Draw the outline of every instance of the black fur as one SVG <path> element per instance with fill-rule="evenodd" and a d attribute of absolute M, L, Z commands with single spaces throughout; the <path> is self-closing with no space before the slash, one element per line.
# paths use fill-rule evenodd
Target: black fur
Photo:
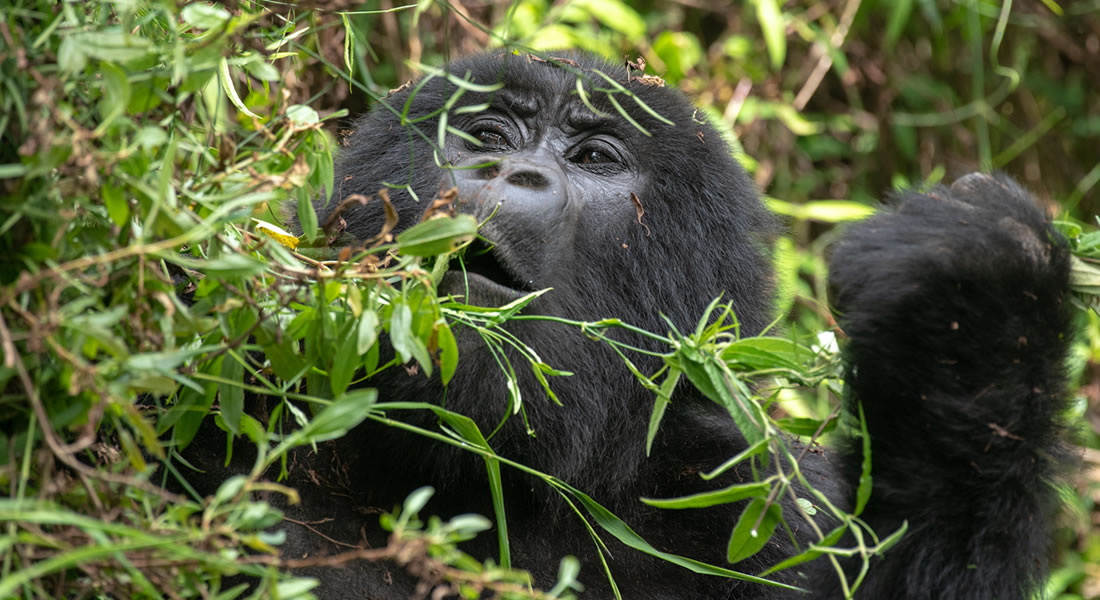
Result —
<path fill-rule="evenodd" d="M 861 403 L 871 430 L 874 492 L 862 518 L 884 536 L 908 519 L 909 534 L 873 566 L 858 598 L 1022 599 L 1043 570 L 1054 495 L 1049 483 L 1062 457 L 1057 421 L 1064 394 L 1062 366 L 1068 337 L 1067 250 L 1030 198 L 1009 179 L 975 175 L 946 188 L 900 196 L 884 213 L 852 229 L 831 257 L 832 283 L 848 342 L 850 409 Z M 459 165 L 504 158 L 494 169 L 440 171 L 426 142 L 383 106 L 360 119 L 339 161 L 336 197 L 321 210 L 321 219 L 351 193 L 375 197 L 383 185 L 409 182 L 421 200 L 391 189 L 403 226 L 411 225 L 439 190 L 458 184 L 461 209 L 483 217 L 501 204 L 485 234 L 499 244 L 493 257 L 517 285 L 554 288 L 528 310 L 583 320 L 616 316 L 653 331 L 667 330 L 662 314 L 683 329 L 691 328 L 708 302 L 720 294 L 733 303 L 745 335 L 757 334 L 773 318 L 771 273 L 765 248 L 778 229 L 720 135 L 674 90 L 629 80 L 626 70 L 574 53 L 565 67 L 499 51 L 458 61 L 449 70 L 483 84 L 503 82 L 505 92 L 465 93 L 458 106 L 492 102 L 491 112 L 452 116 L 450 125 L 472 133 L 486 114 L 505 114 L 507 142 L 478 151 L 451 135 L 441 159 Z M 703 482 L 696 473 L 716 466 L 745 447 L 725 412 L 682 382 L 647 460 L 643 443 L 654 395 L 637 384 L 615 354 L 571 328 L 539 322 L 512 322 L 508 329 L 533 345 L 547 363 L 578 374 L 553 381 L 564 408 L 550 403 L 532 376 L 521 381 L 528 414 L 538 437 L 529 437 L 519 417 L 510 419 L 490 443 L 501 454 L 559 477 L 594 496 L 659 549 L 721 565 L 740 505 L 685 511 L 661 511 L 638 503 L 638 497 L 674 497 L 743 481 L 749 473 L 736 471 L 720 482 Z M 371 424 L 319 449 L 319 453 L 297 452 L 289 481 L 304 497 L 289 516 L 345 544 L 385 544 L 375 513 L 395 507 L 413 488 L 430 483 L 438 492 L 423 514 L 492 513 L 482 459 L 399 430 Z M 612 596 L 587 531 L 563 501 L 539 482 L 507 469 L 504 475 L 514 563 L 533 572 L 538 586 L 552 585 L 563 554 L 580 556 L 587 598 Z M 624 598 L 786 598 L 775 588 L 697 574 L 624 547 L 608 534 L 610 566 Z M 510 409 L 499 370 L 474 336 L 459 336 L 462 360 L 446 397 L 447 408 L 469 415 L 488 433 Z M 397 565 L 362 563 L 341 570 L 317 569 L 322 598 L 404 598 L 415 584 Z M 836 453 L 808 454 L 802 466 L 817 487 L 850 508 L 863 457 L 858 439 Z M 586 130 L 560 132 L 566 116 L 591 114 L 573 91 L 579 72 L 597 108 L 612 116 L 600 129 L 612 142 L 617 165 L 586 165 L 570 144 Z M 381 400 L 440 401 L 439 382 L 393 368 L 375 381 Z M 665 125 L 622 95 L 618 101 L 653 137 L 625 122 L 604 95 L 590 90 L 608 85 L 591 70 L 601 69 L 675 124 Z M 821 560 L 778 576 L 823 598 L 837 598 L 836 574 Z M 438 110 L 456 88 L 440 77 L 415 92 L 409 119 Z M 342 551 L 310 530 L 288 522 L 287 556 Z M 353 237 L 368 238 L 381 228 L 378 200 L 343 214 Z M 795 552 L 779 534 L 762 552 L 733 568 L 754 574 Z M 485 533 L 465 548 L 480 559 L 495 555 L 494 535 Z M 393 417 L 434 428 L 432 415 L 408 412 Z M 399 113 L 412 91 L 404 89 L 384 101 Z M 499 289 L 483 285 L 480 300 L 507 300 Z M 434 117 L 418 124 L 429 140 L 437 135 Z M 645 373 L 660 365 L 640 355 L 632 358 Z M 810 540 L 804 526 L 796 532 L 803 544 Z M 646 211 L 639 220 L 632 192 Z"/>
<path fill-rule="evenodd" d="M 1067 293 L 1069 258 L 1066 246 L 1026 192 L 1007 177 L 970 174 L 948 188 L 938 187 L 925 194 L 907 193 L 894 200 L 889 212 L 852 228 L 830 258 L 831 287 L 844 330 L 851 338 L 847 347 L 849 410 L 861 402 L 871 434 L 874 492 L 863 518 L 884 533 L 908 519 L 908 535 L 871 571 L 861 597 L 1020 598 L 1036 583 L 1048 556 L 1051 516 L 1055 509 L 1055 493 L 1051 486 L 1059 464 L 1067 462 L 1058 424 L 1066 399 L 1064 364 L 1071 329 Z M 857 476 L 860 451 L 855 446 L 841 453 L 847 481 Z"/>

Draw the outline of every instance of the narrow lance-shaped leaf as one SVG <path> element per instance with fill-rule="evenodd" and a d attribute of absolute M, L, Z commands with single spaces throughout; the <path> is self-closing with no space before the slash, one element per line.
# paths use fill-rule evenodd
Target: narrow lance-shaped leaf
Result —
<path fill-rule="evenodd" d="M 741 515 L 731 535 L 727 551 L 727 559 L 731 564 L 739 562 L 754 555 L 762 549 L 770 539 L 782 517 L 782 508 L 777 502 L 768 503 L 766 499 L 757 498 L 750 502 Z"/>

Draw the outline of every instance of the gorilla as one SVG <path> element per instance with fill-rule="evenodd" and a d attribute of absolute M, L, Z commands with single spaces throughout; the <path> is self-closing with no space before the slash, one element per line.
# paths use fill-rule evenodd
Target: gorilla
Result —
<path fill-rule="evenodd" d="M 847 430 L 832 450 L 805 452 L 800 467 L 812 485 L 845 510 L 856 506 L 865 448 L 870 449 L 872 488 L 860 519 L 882 537 L 907 524 L 907 532 L 863 573 L 856 598 L 998 600 L 1030 598 L 1045 571 L 1057 495 L 1053 486 L 1068 455 L 1062 439 L 1066 384 L 1063 365 L 1071 332 L 1067 245 L 1027 193 L 1006 176 L 971 174 L 950 185 L 898 194 L 875 216 L 851 228 L 830 254 L 830 291 L 845 340 Z M 715 297 L 732 304 L 741 336 L 759 335 L 774 318 L 770 244 L 780 229 L 720 134 L 681 93 L 587 54 L 565 53 L 544 57 L 497 51 L 454 61 L 441 73 L 394 92 L 358 121 L 338 161 L 333 198 L 315 203 L 320 222 L 340 222 L 346 238 L 364 240 L 379 234 L 387 217 L 378 193 L 385 188 L 404 228 L 416 222 L 439 193 L 457 187 L 456 209 L 483 221 L 481 253 L 446 272 L 438 290 L 473 304 L 497 307 L 536 290 L 551 288 L 523 311 L 583 321 L 617 316 L 647 331 L 691 330 Z M 758 553 L 730 566 L 725 549 L 745 502 L 685 510 L 656 509 L 638 499 L 679 497 L 753 480 L 749 460 L 711 482 L 699 477 L 747 448 L 729 413 L 684 381 L 677 386 L 648 456 L 645 438 L 654 400 L 607 344 L 589 340 L 579 329 L 544 320 L 518 320 L 504 326 L 554 367 L 576 373 L 552 383 L 561 405 L 549 400 L 535 376 L 519 375 L 525 417 L 513 416 L 502 369 L 473 331 L 457 329 L 460 366 L 446 390 L 437 377 L 390 368 L 369 381 L 383 401 L 434 402 L 474 419 L 498 454 L 555 476 L 588 493 L 659 550 L 750 574 L 760 573 L 819 539 L 807 525 L 792 519 Z M 380 423 L 366 423 L 339 440 L 295 452 L 287 483 L 300 491 L 302 503 L 287 509 L 285 556 L 313 556 L 387 543 L 377 515 L 395 508 L 413 489 L 430 484 L 436 492 L 421 514 L 448 517 L 463 513 L 494 514 L 483 460 L 474 454 Z M 564 499 L 528 474 L 504 468 L 503 485 L 512 561 L 544 588 L 554 584 L 562 555 L 579 557 L 584 598 L 612 598 L 613 582 L 623 599 L 843 598 L 840 572 L 824 557 L 769 576 L 787 588 L 698 573 L 623 545 L 605 531 L 602 559 L 584 522 Z M 359 561 L 343 568 L 306 569 L 320 579 L 323 599 L 405 598 L 417 592 L 417 577 L 398 564 Z M 439 426 L 433 412 L 409 410 L 387 412 L 387 417 L 434 430 Z M 484 533 L 462 547 L 479 560 L 497 556 L 496 538 Z M 642 373 L 656 373 L 662 361 L 641 351 L 629 358 Z M 861 576 L 859 557 L 839 557 L 848 580 Z M 343 201 L 356 194 L 377 199 L 362 205 Z M 645 348 L 646 342 L 623 332 L 619 338 Z M 782 498 L 784 514 L 795 515 L 793 501 Z M 436 145 L 444 112 L 448 134 Z"/>

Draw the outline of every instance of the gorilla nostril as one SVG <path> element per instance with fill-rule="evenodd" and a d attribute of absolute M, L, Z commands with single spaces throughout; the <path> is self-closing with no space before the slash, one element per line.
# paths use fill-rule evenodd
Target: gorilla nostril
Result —
<path fill-rule="evenodd" d="M 521 170 L 509 174 L 506 179 L 507 183 L 519 187 L 536 190 L 540 190 L 549 187 L 549 183 L 548 178 L 536 171 L 530 170 Z"/>
<path fill-rule="evenodd" d="M 490 180 L 499 176 L 500 172 L 499 164 L 493 164 L 477 170 L 477 175 L 479 179 L 486 180 Z"/>

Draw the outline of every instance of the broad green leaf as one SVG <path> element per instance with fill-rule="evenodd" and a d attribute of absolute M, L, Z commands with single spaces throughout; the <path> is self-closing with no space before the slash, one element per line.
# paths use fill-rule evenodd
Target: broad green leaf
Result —
<path fill-rule="evenodd" d="M 270 63 L 265 60 L 260 59 L 242 63 L 247 72 L 254 77 L 263 81 L 278 81 L 281 75 L 278 69 Z"/>
<path fill-rule="evenodd" d="M 715 361 L 712 357 L 706 356 L 701 359 L 693 359 L 690 352 L 685 352 L 683 345 L 677 355 L 679 359 L 677 366 L 686 374 L 693 385 L 713 401 L 726 408 L 741 432 L 745 437 L 748 444 L 752 445 L 764 438 L 764 421 L 758 405 L 753 400 L 749 391 L 737 377 Z"/>
<path fill-rule="evenodd" d="M 316 110 L 306 105 L 297 104 L 289 107 L 286 111 L 287 118 L 299 125 L 312 125 L 320 122 L 320 118 Z"/>
<path fill-rule="evenodd" d="M 607 28 L 614 30 L 633 40 L 639 39 L 646 34 L 646 23 L 639 13 L 627 4 L 618 0 L 581 0 L 571 4 L 580 7 L 588 12 Z"/>
<path fill-rule="evenodd" d="M 114 224 L 120 227 L 124 226 L 128 221 L 130 214 L 130 208 L 121 188 L 105 183 L 101 188 L 101 196 L 107 209 L 108 216 Z"/>
<path fill-rule="evenodd" d="M 788 339 L 769 337 L 754 337 L 733 341 L 723 350 L 721 355 L 723 360 L 734 363 L 731 368 L 743 367 L 747 370 L 776 369 L 789 369 L 800 371 L 804 360 L 814 355 L 812 351 Z"/>
<path fill-rule="evenodd" d="M 402 516 L 416 514 L 425 507 L 428 501 L 434 493 L 434 488 L 426 486 L 415 490 L 408 495 L 402 507 Z"/>
<path fill-rule="evenodd" d="M 673 84 L 679 81 L 689 72 L 695 69 L 703 58 L 704 51 L 697 37 L 691 33 L 679 31 L 664 31 L 657 36 L 653 43 L 653 50 L 666 65 L 666 71 L 663 75 L 668 82 Z"/>
<path fill-rule="evenodd" d="M 765 498 L 756 498 L 746 506 L 732 532 L 727 551 L 727 562 L 735 564 L 754 555 L 762 549 L 770 539 L 782 518 L 782 507 L 776 502 L 769 504 Z"/>
<path fill-rule="evenodd" d="M 58 65 L 63 73 L 73 74 L 83 70 L 87 63 L 87 56 L 80 46 L 78 39 L 74 36 L 66 36 L 62 40 L 58 50 Z"/>
<path fill-rule="evenodd" d="M 377 390 L 373 388 L 357 388 L 337 397 L 332 403 L 322 409 L 305 425 L 286 436 L 276 449 L 268 455 L 268 465 L 293 448 L 303 445 L 322 442 L 340 437 L 359 425 L 372 411 L 377 399 Z"/>
<path fill-rule="evenodd" d="M 104 62 L 99 65 L 100 83 L 103 90 L 103 95 L 98 107 L 101 116 L 100 123 L 95 131 L 101 133 L 107 131 L 112 123 L 123 114 L 129 102 L 131 90 L 130 83 L 125 71 L 114 64 L 108 62 Z"/>
<path fill-rule="evenodd" d="M 341 436 L 360 424 L 369 414 L 377 399 L 377 390 L 373 388 L 358 388 L 339 395 L 333 403 L 325 407 L 312 418 L 308 424 L 299 430 L 304 438 L 310 443 L 330 440 Z"/>
<path fill-rule="evenodd" d="M 453 251 L 462 245 L 472 240 L 477 233 L 477 221 L 472 215 L 463 214 L 450 218 L 439 218 L 420 223 L 397 235 L 396 239 L 400 253 L 410 256 L 433 256 Z"/>
<path fill-rule="evenodd" d="M 200 29 L 213 29 L 221 26 L 231 18 L 231 14 L 219 5 L 202 2 L 194 2 L 187 5 L 180 11 L 180 15 L 185 22 Z"/>
<path fill-rule="evenodd" d="M 147 152 L 159 147 L 168 141 L 168 136 L 162 128 L 154 125 L 148 125 L 141 128 L 135 136 L 134 141 L 137 143 Z"/>

